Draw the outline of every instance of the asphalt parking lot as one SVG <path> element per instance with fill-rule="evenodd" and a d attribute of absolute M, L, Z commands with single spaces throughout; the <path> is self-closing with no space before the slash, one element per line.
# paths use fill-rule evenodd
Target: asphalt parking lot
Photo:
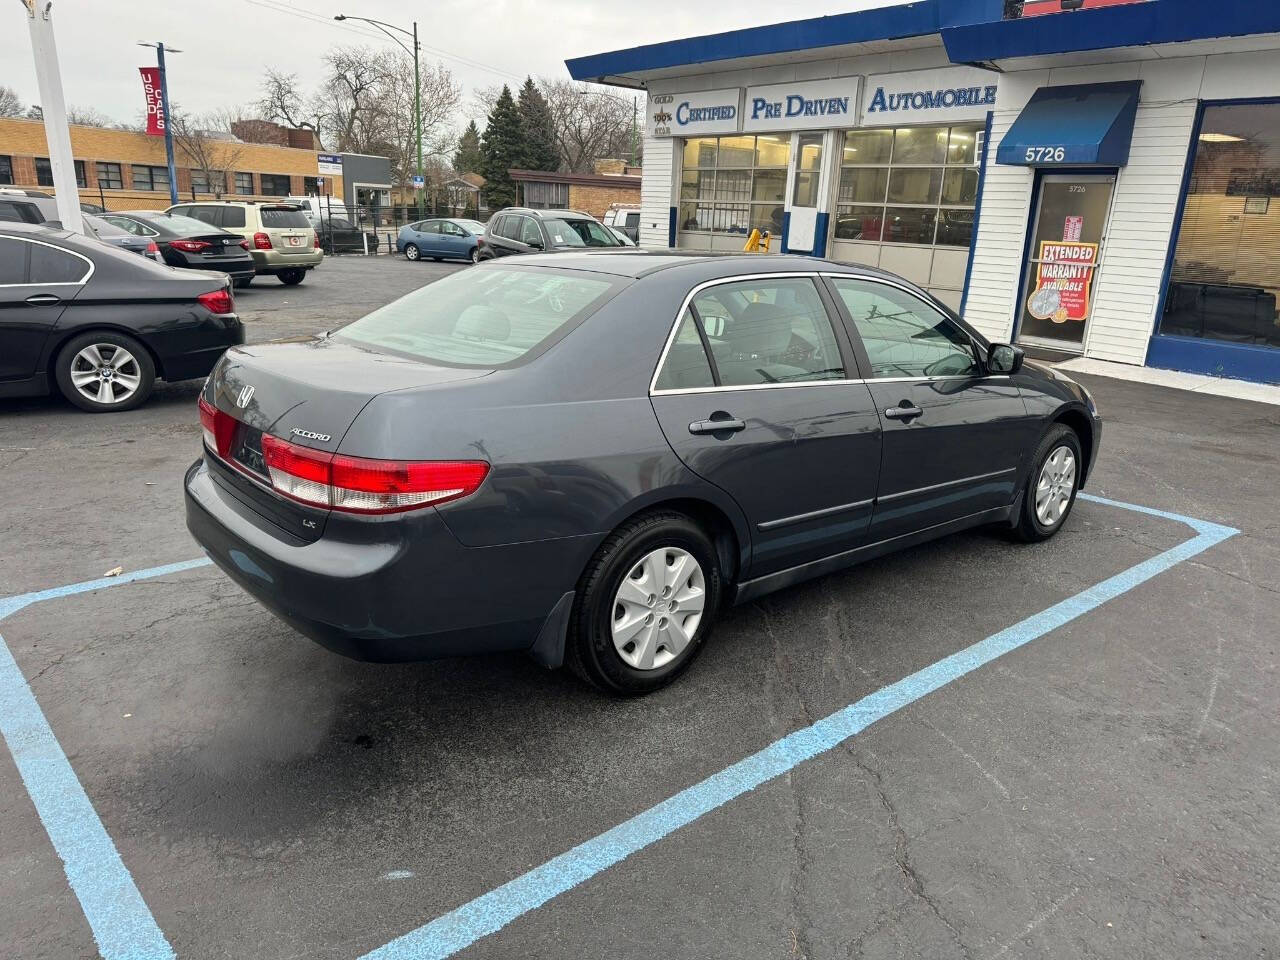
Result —
<path fill-rule="evenodd" d="M 0 610 L 0 634 L 158 928 L 180 958 L 358 958 L 384 947 L 377 960 L 452 955 L 440 946 L 398 939 L 828 716 L 1104 582 L 1124 588 L 884 718 L 536 905 L 487 937 L 459 934 L 460 957 L 757 958 L 1280 957 L 1280 689 L 1280 525 L 1274 484 L 1280 462 L 1280 408 L 1091 377 L 1087 381 L 1108 424 L 1091 494 L 1236 528 L 1239 533 L 1143 578 L 1129 573 L 1197 535 L 1179 519 L 1083 500 L 1059 537 L 1041 546 L 1018 546 L 985 532 L 959 535 L 731 610 L 702 658 L 677 685 L 640 701 L 613 701 L 519 656 L 382 667 L 345 661 L 294 635 L 209 565 Z M 147 406 L 123 415 L 89 416 L 56 399 L 0 401 L 1 599 L 199 557 L 182 521 L 181 478 L 199 447 L 195 382 L 161 386 Z M 6 958 L 97 957 L 92 930 L 10 751 L 0 751 L 0 921 Z M 262 280 L 236 297 L 252 341 L 325 330 L 459 266 L 349 257 L 329 261 L 297 289 Z M 485 911 L 539 895 L 518 889 L 481 903 Z"/>

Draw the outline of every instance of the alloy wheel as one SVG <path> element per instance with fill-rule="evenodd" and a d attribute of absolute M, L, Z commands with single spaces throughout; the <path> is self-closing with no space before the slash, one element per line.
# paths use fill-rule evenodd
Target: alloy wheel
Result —
<path fill-rule="evenodd" d="M 1055 448 L 1044 462 L 1037 485 L 1035 506 L 1037 518 L 1044 527 L 1054 527 L 1062 520 L 1074 494 L 1076 473 L 1076 456 L 1069 446 L 1063 445 Z"/>
<path fill-rule="evenodd" d="M 690 553 L 677 547 L 663 547 L 645 554 L 622 579 L 612 604 L 611 631 L 614 648 L 623 661 L 636 670 L 655 670 L 670 664 L 691 643 L 701 621 L 705 604 L 706 584 L 702 568 Z"/>
<path fill-rule="evenodd" d="M 418 260 L 420 253 L 418 247 L 413 244 L 408 244 L 405 249 L 405 255 L 407 260 L 414 261 Z"/>
<path fill-rule="evenodd" d="M 101 404 L 117 404 L 126 401 L 136 393 L 142 378 L 142 371 L 137 359 L 124 347 L 111 343 L 99 343 L 87 346 L 77 353 L 71 362 L 70 379 L 76 390 L 86 398 Z"/>

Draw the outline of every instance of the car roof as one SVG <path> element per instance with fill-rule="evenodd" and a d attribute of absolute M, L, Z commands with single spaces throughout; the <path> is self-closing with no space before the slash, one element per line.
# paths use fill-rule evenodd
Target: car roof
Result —
<path fill-rule="evenodd" d="M 650 251 L 634 248 L 621 250 L 600 250 L 528 255 L 519 257 L 519 265 L 588 271 L 638 279 L 662 271 L 685 270 L 725 277 L 763 273 L 790 272 L 826 272 L 875 277 L 904 282 L 894 274 L 876 268 L 793 254 L 702 253 L 677 251 Z"/>
<path fill-rule="evenodd" d="M 497 211 L 492 215 L 507 214 L 518 214 L 540 218 L 579 219 L 596 220 L 591 215 L 582 211 L 561 208 L 557 209 L 550 209 L 515 207 L 507 207 Z"/>
<path fill-rule="evenodd" d="M 29 236 L 36 239 L 61 239 L 71 237 L 73 232 L 60 227 L 56 228 L 45 224 L 30 224 L 23 222 L 7 222 L 0 222 L 0 233 Z"/>

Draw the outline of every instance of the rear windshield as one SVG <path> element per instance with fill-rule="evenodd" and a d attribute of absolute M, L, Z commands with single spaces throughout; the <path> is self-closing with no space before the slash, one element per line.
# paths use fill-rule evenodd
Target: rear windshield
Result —
<path fill-rule="evenodd" d="M 549 218 L 543 221 L 554 246 L 583 247 L 614 247 L 622 245 L 619 240 L 603 225 L 593 220 Z"/>
<path fill-rule="evenodd" d="M 293 209 L 269 208 L 263 207 L 261 211 L 261 219 L 263 227 L 276 228 L 303 228 L 310 229 L 310 224 L 306 216 L 302 211 Z"/>
<path fill-rule="evenodd" d="M 623 281 L 598 274 L 541 269 L 485 267 L 455 273 L 427 285 L 343 328 L 337 337 L 354 343 L 443 365 L 490 367 L 514 365 L 563 336 L 600 306 Z"/>

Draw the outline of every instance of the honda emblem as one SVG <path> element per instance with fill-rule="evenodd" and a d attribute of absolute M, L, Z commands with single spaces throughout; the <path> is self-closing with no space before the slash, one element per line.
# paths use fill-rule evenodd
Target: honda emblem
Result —
<path fill-rule="evenodd" d="M 236 405 L 240 408 L 245 408 L 251 400 L 254 394 L 254 387 L 251 385 L 247 385 L 242 388 L 236 400 Z"/>

